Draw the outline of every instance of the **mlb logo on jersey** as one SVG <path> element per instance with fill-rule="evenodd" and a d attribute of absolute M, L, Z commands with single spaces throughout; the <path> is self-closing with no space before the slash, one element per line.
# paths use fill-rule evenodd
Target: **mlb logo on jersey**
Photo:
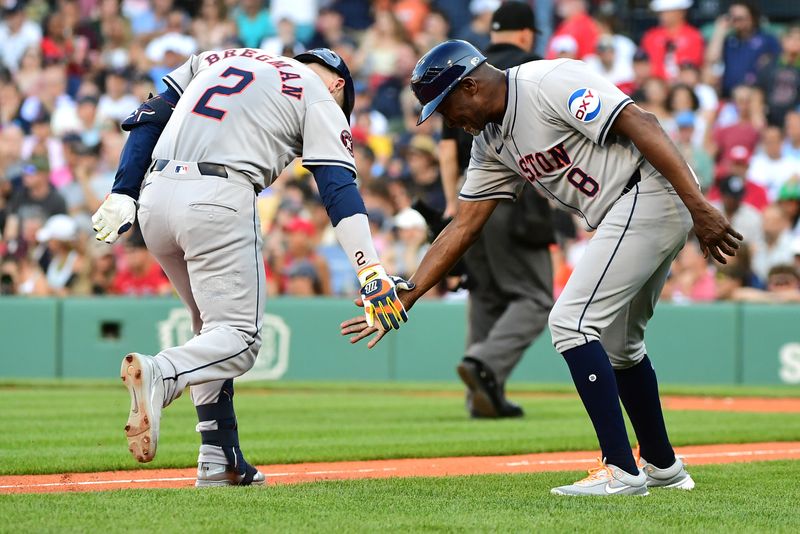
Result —
<path fill-rule="evenodd" d="M 582 88 L 573 92 L 568 99 L 568 105 L 571 115 L 582 122 L 589 122 L 593 120 L 599 115 L 601 108 L 601 103 L 599 93 L 593 89 L 589 88 Z"/>
<path fill-rule="evenodd" d="M 188 165 L 176 165 L 175 169 L 175 173 L 179 175 L 187 174 L 189 170 L 189 169 Z"/>

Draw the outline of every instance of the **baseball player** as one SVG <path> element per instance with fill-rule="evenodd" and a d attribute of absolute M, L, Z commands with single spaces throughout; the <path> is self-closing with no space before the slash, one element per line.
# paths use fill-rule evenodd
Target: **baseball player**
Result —
<path fill-rule="evenodd" d="M 582 62 L 566 59 L 532 62 L 501 72 L 485 62 L 485 56 L 465 41 L 448 41 L 433 48 L 418 63 L 412 75 L 411 86 L 423 107 L 420 124 L 438 110 L 447 122 L 476 135 L 457 214 L 428 251 L 413 279 L 417 288 L 399 294 L 406 309 L 439 280 L 471 244 L 500 199 L 513 198 L 525 179 L 563 208 L 577 214 L 595 234 L 548 318 L 554 346 L 563 356 L 598 437 L 604 461 L 583 480 L 551 490 L 558 495 L 646 495 L 650 486 L 692 489 L 695 484 L 670 445 L 661 410 L 656 377 L 644 344 L 644 332 L 671 264 L 692 227 L 705 252 L 721 262 L 736 253 L 741 237 L 703 197 L 693 173 L 652 115 L 644 111 L 608 81 L 592 73 Z M 341 331 L 355 342 L 377 331 L 358 318 L 343 322 Z M 622 400 L 640 444 L 641 457 L 637 460 L 632 453 L 618 400 Z M 373 347 L 386 333 L 380 330 L 367 345 Z"/>
<path fill-rule="evenodd" d="M 98 238 L 110 243 L 131 226 L 137 213 L 145 243 L 164 269 L 191 315 L 195 337 L 183 346 L 166 349 L 153 357 L 132 352 L 122 359 L 121 375 L 131 395 L 131 409 L 125 429 L 130 451 L 139 462 L 150 462 L 156 453 L 161 412 L 189 386 L 199 422 L 196 428 L 202 439 L 198 461 L 197 486 L 264 484 L 265 477 L 246 462 L 239 446 L 237 424 L 233 406 L 233 379 L 251 369 L 260 348 L 265 286 L 256 198 L 296 156 L 312 171 L 338 239 L 358 273 L 371 324 L 397 329 L 408 318 L 397 298 L 394 284 L 407 284 L 384 273 L 372 242 L 364 205 L 356 187 L 351 135 L 348 123 L 354 100 L 353 83 L 346 64 L 329 49 L 313 49 L 292 59 L 268 54 L 258 49 L 242 48 L 201 53 L 163 78 L 169 90 L 143 104 L 122 125 L 130 132 L 112 191 L 92 219 Z"/>

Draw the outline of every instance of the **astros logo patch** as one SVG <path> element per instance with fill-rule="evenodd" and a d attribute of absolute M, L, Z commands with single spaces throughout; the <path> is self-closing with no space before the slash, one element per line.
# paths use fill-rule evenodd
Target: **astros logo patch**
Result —
<path fill-rule="evenodd" d="M 596 118 L 599 114 L 601 109 L 601 103 L 599 93 L 593 89 L 589 88 L 582 88 L 573 92 L 568 99 L 568 105 L 571 115 L 582 122 L 590 122 Z"/>
<path fill-rule="evenodd" d="M 340 135 L 340 139 L 343 144 L 351 156 L 354 156 L 353 141 L 351 133 L 347 130 L 343 130 Z"/>

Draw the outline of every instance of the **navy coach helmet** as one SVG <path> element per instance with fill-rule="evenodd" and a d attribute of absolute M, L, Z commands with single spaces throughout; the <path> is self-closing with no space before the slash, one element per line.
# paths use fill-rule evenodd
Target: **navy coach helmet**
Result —
<path fill-rule="evenodd" d="M 476 48 L 468 42 L 461 40 L 449 40 L 435 46 L 420 59 L 413 71 L 411 78 L 411 89 L 423 107 L 417 125 L 421 124 L 430 117 L 448 94 L 467 76 L 475 69 L 486 61 L 486 57 Z"/>
<path fill-rule="evenodd" d="M 303 63 L 317 63 L 327 67 L 337 73 L 345 81 L 343 110 L 348 121 L 354 106 L 355 96 L 354 82 L 347 66 L 343 59 L 338 54 L 327 48 L 315 48 L 295 56 L 294 59 Z"/>

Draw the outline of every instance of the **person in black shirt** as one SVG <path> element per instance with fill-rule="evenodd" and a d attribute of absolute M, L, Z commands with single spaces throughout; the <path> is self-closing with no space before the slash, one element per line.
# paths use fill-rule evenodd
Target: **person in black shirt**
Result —
<path fill-rule="evenodd" d="M 757 85 L 763 93 L 768 108 L 767 119 L 770 125 L 777 126 L 782 126 L 786 114 L 800 105 L 800 24 L 794 24 L 787 29 L 783 36 L 782 41 L 783 52 L 780 56 L 760 69 L 757 74 Z"/>
<path fill-rule="evenodd" d="M 548 316 L 553 304 L 553 276 L 549 245 L 555 242 L 551 210 L 548 201 L 539 195 L 530 184 L 526 184 L 516 201 L 502 200 L 485 225 L 481 235 L 464 257 L 470 281 L 469 310 L 469 336 L 464 358 L 457 368 L 458 374 L 467 387 L 467 407 L 472 417 L 518 417 L 523 415 L 523 409 L 505 398 L 505 383 L 525 351 L 547 325 Z M 535 37 L 534 13 L 526 3 L 508 2 L 501 5 L 492 15 L 491 44 L 485 51 L 489 63 L 505 70 L 540 58 L 532 53 Z M 461 130 L 444 126 L 439 149 L 441 171 L 447 199 L 446 217 L 452 217 L 456 211 L 457 182 L 469 164 L 472 136 Z"/>
<path fill-rule="evenodd" d="M 28 220 L 37 219 L 44 222 L 53 215 L 66 213 L 66 203 L 63 197 L 51 187 L 49 180 L 49 165 L 45 156 L 34 156 L 23 168 L 23 186 L 13 193 L 8 203 L 7 208 L 8 217 L 5 225 L 3 239 L 8 242 L 10 247 L 14 248 L 17 241 L 21 236 L 24 223 Z"/>
<path fill-rule="evenodd" d="M 413 197 L 440 214 L 445 208 L 445 199 L 438 166 L 437 167 L 436 142 L 432 137 L 422 134 L 416 134 L 410 141 L 406 150 L 406 160 L 408 164 L 408 176 L 413 193 Z"/>

